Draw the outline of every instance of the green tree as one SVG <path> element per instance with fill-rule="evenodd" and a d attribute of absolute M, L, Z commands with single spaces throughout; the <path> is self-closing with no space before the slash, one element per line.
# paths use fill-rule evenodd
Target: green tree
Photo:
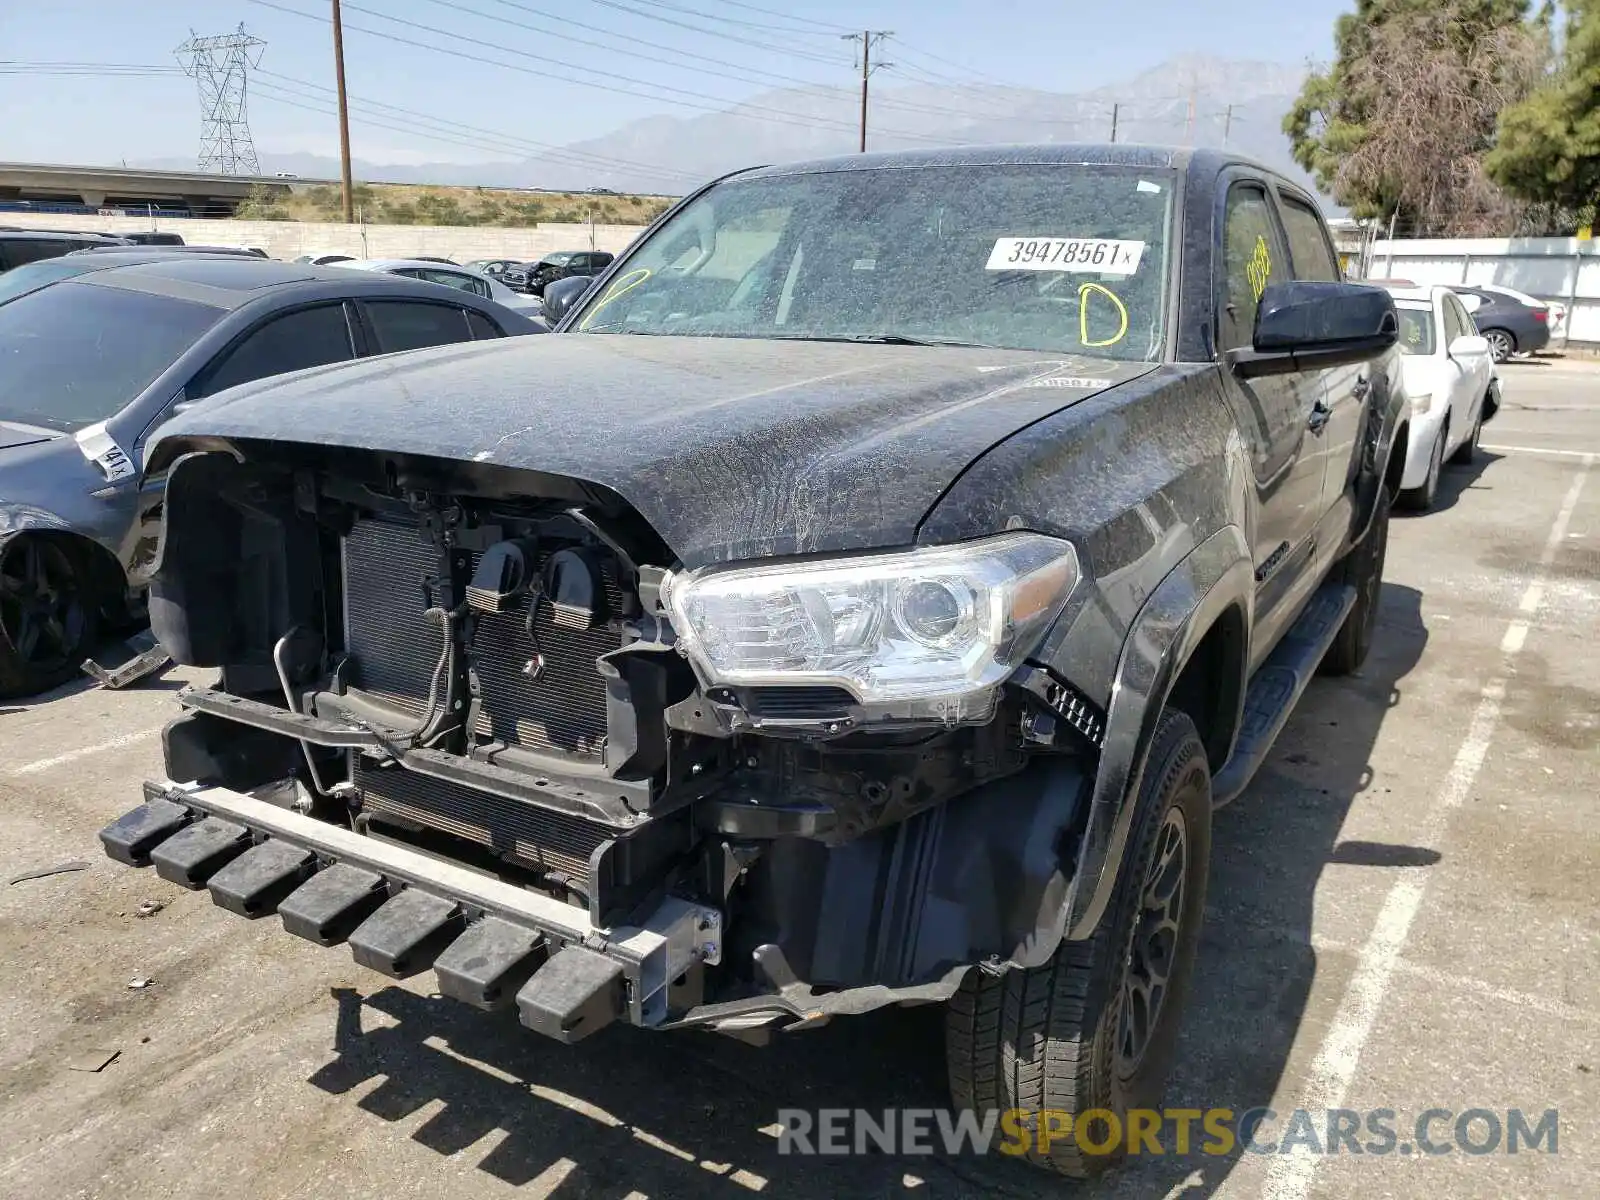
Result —
<path fill-rule="evenodd" d="M 1551 205 L 1571 212 L 1584 224 L 1594 223 L 1600 203 L 1600 0 L 1565 0 L 1566 22 L 1562 58 L 1552 75 L 1526 99 L 1501 113 L 1498 142 L 1484 163 L 1490 176 L 1510 193 L 1532 204 Z"/>
<path fill-rule="evenodd" d="M 1336 58 L 1328 69 L 1311 74 L 1284 123 L 1296 159 L 1329 194 L 1359 217 L 1402 217 L 1406 227 L 1420 233 L 1493 232 L 1515 218 L 1514 207 L 1484 173 L 1482 160 L 1493 144 L 1498 112 L 1525 96 L 1538 78 L 1548 47 L 1547 31 L 1528 18 L 1529 0 L 1357 0 L 1356 11 L 1339 17 L 1335 27 Z"/>

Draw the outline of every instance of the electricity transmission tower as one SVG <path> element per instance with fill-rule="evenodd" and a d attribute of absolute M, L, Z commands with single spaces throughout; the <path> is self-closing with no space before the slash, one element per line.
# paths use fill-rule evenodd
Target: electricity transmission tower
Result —
<path fill-rule="evenodd" d="M 206 37 L 193 35 L 174 51 L 186 74 L 196 79 L 203 123 L 197 169 L 224 175 L 256 175 L 261 170 L 248 126 L 247 105 L 247 71 L 258 64 L 266 41 L 246 34 L 242 23 L 234 34 Z"/>

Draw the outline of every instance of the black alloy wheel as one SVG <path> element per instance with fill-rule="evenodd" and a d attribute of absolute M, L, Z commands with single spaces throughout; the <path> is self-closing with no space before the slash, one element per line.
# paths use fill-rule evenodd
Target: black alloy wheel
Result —
<path fill-rule="evenodd" d="M 68 546 L 55 539 L 23 535 L 11 539 L 0 550 L 0 696 L 27 696 L 56 686 L 77 673 L 95 635 L 96 615 L 82 559 Z"/>

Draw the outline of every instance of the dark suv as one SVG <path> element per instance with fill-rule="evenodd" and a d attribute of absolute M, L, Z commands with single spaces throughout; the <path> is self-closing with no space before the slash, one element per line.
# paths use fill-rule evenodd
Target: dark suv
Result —
<path fill-rule="evenodd" d="M 1548 305 L 1528 303 L 1507 292 L 1485 288 L 1452 287 L 1472 316 L 1479 333 L 1487 339 L 1495 363 L 1503 363 L 1515 353 L 1533 353 L 1546 347 L 1550 340 L 1551 313 Z"/>
<path fill-rule="evenodd" d="M 62 256 L 77 250 L 102 246 L 128 246 L 128 242 L 119 238 L 94 234 L 64 233 L 45 231 L 18 231 L 14 232 L 0 232 L 0 273 L 31 262 Z"/>
<path fill-rule="evenodd" d="M 506 271 L 501 280 L 515 290 L 532 295 L 543 295 L 544 288 L 550 283 L 567 277 L 596 275 L 610 265 L 614 256 L 608 252 L 594 251 L 564 251 L 550 253 L 534 263 Z"/>

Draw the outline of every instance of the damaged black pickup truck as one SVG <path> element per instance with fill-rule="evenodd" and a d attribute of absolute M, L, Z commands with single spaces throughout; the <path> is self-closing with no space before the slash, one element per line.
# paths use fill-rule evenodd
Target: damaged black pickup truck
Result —
<path fill-rule="evenodd" d="M 166 779 L 145 784 L 145 803 L 102 831 L 107 852 L 325 946 L 348 942 L 358 963 L 397 978 L 433 970 L 441 992 L 570 1043 L 614 1022 L 763 1038 L 888 1005 L 944 1002 L 954 1099 L 975 1109 L 1123 1109 L 1155 1102 L 1167 1074 L 1205 901 L 1211 810 L 1242 791 L 1314 672 L 1352 672 L 1368 652 L 1406 432 L 1392 301 L 1382 290 L 1344 281 L 1312 198 L 1264 168 L 1217 152 L 1057 146 L 864 156 L 736 173 L 688 197 L 599 277 L 548 337 L 425 350 L 236 388 L 170 424 L 148 457 L 166 476 L 164 510 L 150 515 L 152 624 L 178 663 L 221 668 L 216 686 L 187 690 L 165 735 Z M 1107 1165 L 1057 1141 L 1046 1165 L 1079 1174 Z"/>

